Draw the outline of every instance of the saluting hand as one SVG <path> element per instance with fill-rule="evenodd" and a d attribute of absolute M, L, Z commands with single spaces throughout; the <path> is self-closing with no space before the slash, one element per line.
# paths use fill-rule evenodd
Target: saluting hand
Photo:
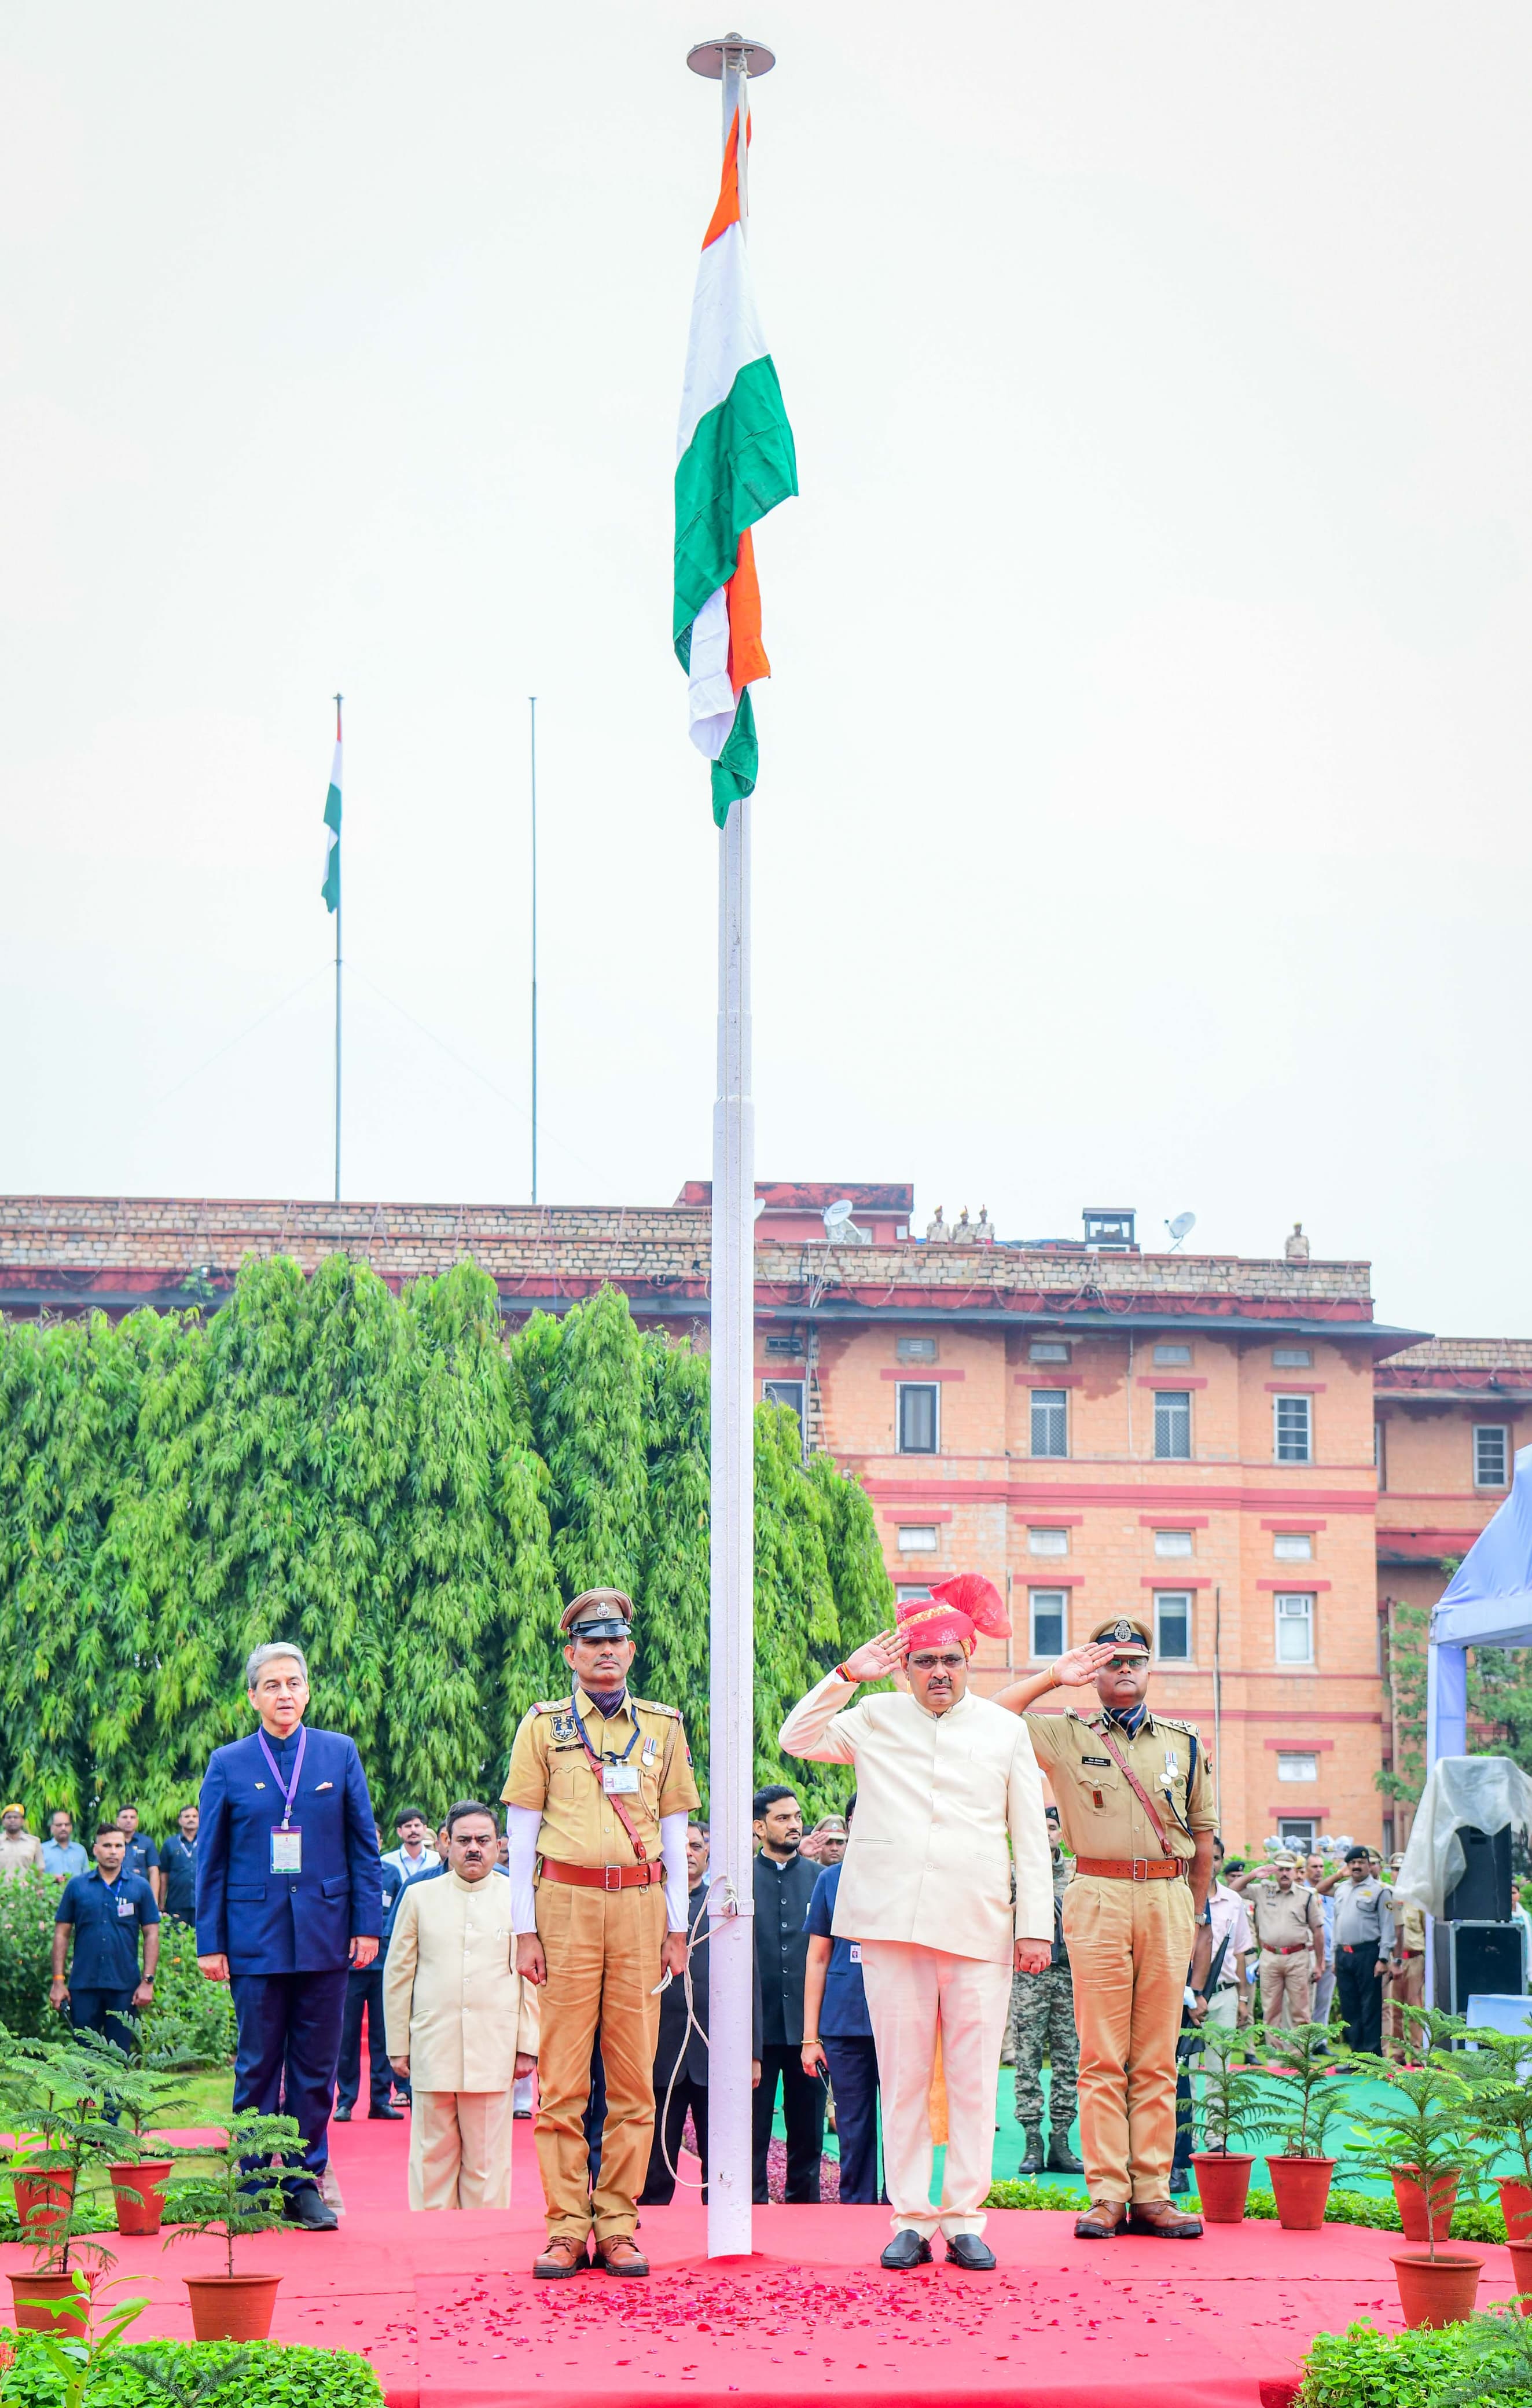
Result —
<path fill-rule="evenodd" d="M 1066 1687 L 1081 1687 L 1093 1685 L 1096 1677 L 1118 1651 L 1114 1643 L 1103 1641 L 1087 1643 L 1068 1651 L 1056 1659 L 1052 1668 L 1055 1685 Z"/>
<path fill-rule="evenodd" d="M 878 1681 L 891 1677 L 900 1670 L 908 1645 L 908 1640 L 895 1631 L 885 1631 L 878 1634 L 845 1659 L 845 1670 L 859 1682 Z"/>

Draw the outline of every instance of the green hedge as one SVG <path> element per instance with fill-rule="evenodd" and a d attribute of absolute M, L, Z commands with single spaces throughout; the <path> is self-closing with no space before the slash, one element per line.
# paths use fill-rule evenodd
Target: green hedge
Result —
<path fill-rule="evenodd" d="M 222 2369 L 237 2369 L 215 2389 L 219 2408 L 379 2408 L 384 2394 L 375 2372 L 365 2359 L 350 2352 L 288 2344 L 163 2342 L 128 2346 L 104 2359 L 90 2382 L 89 2408 L 165 2408 L 167 2401 L 196 2398 L 198 2381 Z M 15 2360 L 0 2378 L 0 2402 L 7 2408 L 58 2408 L 64 2395 L 60 2377 L 48 2364 L 34 2335 L 5 2333 L 0 2338 L 15 2346 Z"/>
<path fill-rule="evenodd" d="M 1532 2408 L 1532 2329 L 1516 2315 L 1484 2315 L 1439 2330 L 1410 2330 L 1385 2335 L 1369 2323 L 1354 2323 L 1344 2333 L 1318 2335 L 1308 2353 L 1297 2408 Z"/>
<path fill-rule="evenodd" d="M 985 2208 L 1083 2212 L 1089 2203 L 1085 2192 L 1054 2187 L 1041 2182 L 1020 2179 L 995 2182 L 986 2198 Z M 1332 2189 L 1326 2206 L 1325 2223 L 1401 2232 L 1400 2214 L 1393 2197 Z M 1503 2214 L 1496 2202 L 1466 2202 L 1455 2209 L 1451 2229 L 1453 2240 L 1483 2243 L 1503 2243 L 1506 2238 Z M 1276 2200 L 1271 2191 L 1252 2190 L 1247 2200 L 1246 2218 L 1256 2221 L 1277 2220 Z M 1176 2202 L 1193 2212 L 1198 2208 L 1195 2193 Z"/>

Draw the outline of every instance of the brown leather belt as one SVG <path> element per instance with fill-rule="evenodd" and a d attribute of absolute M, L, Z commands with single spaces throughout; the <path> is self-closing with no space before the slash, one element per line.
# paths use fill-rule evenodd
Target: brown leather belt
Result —
<path fill-rule="evenodd" d="M 612 1892 L 623 1889 L 650 1886 L 664 1881 L 663 1863 L 653 1862 L 625 1866 L 580 1866 L 544 1857 L 540 1858 L 540 1877 L 552 1882 Z"/>
<path fill-rule="evenodd" d="M 1179 1857 L 1153 1860 L 1103 1859 L 1077 1856 L 1074 1869 L 1079 1874 L 1138 1882 L 1181 1877 L 1183 1868 Z"/>

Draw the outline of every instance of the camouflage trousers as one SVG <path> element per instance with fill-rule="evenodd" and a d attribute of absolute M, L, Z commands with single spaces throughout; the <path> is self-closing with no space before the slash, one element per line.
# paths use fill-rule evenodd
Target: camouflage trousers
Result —
<path fill-rule="evenodd" d="M 1015 2117 L 1024 2128 L 1037 2128 L 1044 2123 L 1041 2070 L 1045 2048 L 1052 2064 L 1050 2130 L 1063 2139 L 1076 2116 L 1079 2044 L 1074 2016 L 1071 1973 L 1067 1962 L 1060 1962 L 1039 1975 L 1015 1974 L 1013 1980 L 1005 2043 L 1015 2052 Z"/>

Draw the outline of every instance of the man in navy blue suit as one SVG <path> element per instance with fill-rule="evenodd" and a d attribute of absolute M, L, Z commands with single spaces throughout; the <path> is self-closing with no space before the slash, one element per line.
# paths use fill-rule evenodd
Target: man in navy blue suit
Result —
<path fill-rule="evenodd" d="M 210 1758 L 200 1797 L 196 1899 L 198 1963 L 206 1978 L 230 1982 L 238 2032 L 234 2111 L 290 2114 L 304 2135 L 304 2172 L 285 2187 L 288 2220 L 312 2229 L 336 2229 L 337 2220 L 318 2189 L 328 2161 L 328 2128 L 351 1965 L 365 1969 L 377 1955 L 382 1914 L 379 1845 L 368 1790 L 356 1747 L 344 1736 L 305 1728 L 303 1718 L 309 1695 L 306 1661 L 296 1646 L 278 1641 L 254 1649 L 247 1668 L 248 1696 L 260 1726 L 252 1737 L 218 1748 Z"/>

